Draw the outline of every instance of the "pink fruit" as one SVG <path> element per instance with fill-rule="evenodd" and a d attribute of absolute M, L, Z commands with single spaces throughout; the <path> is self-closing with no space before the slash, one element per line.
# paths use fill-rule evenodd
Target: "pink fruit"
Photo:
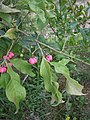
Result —
<path fill-rule="evenodd" d="M 14 57 L 14 53 L 13 52 L 9 52 L 9 56 L 10 54 L 13 58 Z"/>
<path fill-rule="evenodd" d="M 30 57 L 29 62 L 31 64 L 35 64 L 35 62 L 32 57 L 31 59 Z"/>
<path fill-rule="evenodd" d="M 12 52 L 8 52 L 10 53 L 6 56 L 3 56 L 4 61 L 5 60 L 10 60 L 13 56 L 14 58 L 14 53 Z"/>
<path fill-rule="evenodd" d="M 10 60 L 12 57 L 13 56 L 9 54 L 8 56 Z"/>
<path fill-rule="evenodd" d="M 6 67 L 3 67 L 3 72 L 4 74 L 7 70 Z"/>
<path fill-rule="evenodd" d="M 6 67 L 0 67 L 0 73 L 5 73 L 7 71 Z"/>
<path fill-rule="evenodd" d="M 14 57 L 14 53 L 13 52 L 9 52 L 8 56 L 10 60 L 12 57 Z"/>
<path fill-rule="evenodd" d="M 50 62 L 51 61 L 53 60 L 52 55 L 47 55 L 46 58 L 46 60 Z"/>
<path fill-rule="evenodd" d="M 34 62 L 34 64 L 37 63 L 37 59 L 35 58 L 33 58 Z"/>
<path fill-rule="evenodd" d="M 6 60 L 7 60 L 7 56 L 3 56 L 3 59 Z"/>
<path fill-rule="evenodd" d="M 0 67 L 0 73 L 3 73 L 3 69 L 4 68 Z"/>
<path fill-rule="evenodd" d="M 5 60 L 9 60 L 9 57 L 5 56 L 3 56 L 4 61 Z"/>
<path fill-rule="evenodd" d="M 12 68 L 12 63 L 8 63 L 8 66 L 9 64 Z"/>
<path fill-rule="evenodd" d="M 30 58 L 29 61 L 30 64 L 34 64 L 37 63 L 37 59 L 35 58 Z"/>

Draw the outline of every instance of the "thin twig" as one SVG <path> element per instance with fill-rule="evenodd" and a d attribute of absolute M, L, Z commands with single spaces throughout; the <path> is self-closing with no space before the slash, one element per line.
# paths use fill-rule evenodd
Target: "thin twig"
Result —
<path fill-rule="evenodd" d="M 6 57 L 7 57 L 13 46 L 14 42 L 14 40 L 13 40 L 11 45 L 8 51 L 7 52 Z M 5 59 L 0 65 L 5 64 L 3 63 L 7 63 Z"/>
<path fill-rule="evenodd" d="M 29 12 L 28 12 L 21 21 L 18 25 L 18 27 L 19 27 L 27 16 L 28 16 Z"/>
<path fill-rule="evenodd" d="M 37 43 L 42 45 L 56 52 L 57 53 L 61 54 L 68 57 L 72 58 L 83 63 L 87 65 L 90 65 L 90 63 L 84 61 L 80 59 L 70 55 L 65 53 L 61 51 L 59 51 L 53 48 L 48 45 L 37 40 L 35 40 L 36 42 Z M 24 32 L 19 29 L 17 30 L 27 36 L 28 36 L 30 35 Z"/>
<path fill-rule="evenodd" d="M 34 53 L 40 48 L 35 49 L 32 53 L 33 56 L 34 54 Z"/>
<path fill-rule="evenodd" d="M 68 38 L 66 38 L 63 45 L 62 50 L 63 51 L 64 51 L 66 44 L 68 40 Z"/>
<path fill-rule="evenodd" d="M 36 40 L 35 40 L 41 52 L 42 56 L 43 57 L 44 57 L 44 53 L 43 53 L 42 49 Z"/>
<path fill-rule="evenodd" d="M 70 55 L 62 52 L 63 51 L 59 51 L 43 43 L 39 41 L 37 41 L 38 43 L 54 51 L 65 56 L 72 58 L 85 64 L 90 65 L 90 63 L 88 63 L 80 59 Z"/>
<path fill-rule="evenodd" d="M 29 75 L 26 75 L 23 80 L 22 83 L 23 85 L 24 83 L 25 82 Z"/>
<path fill-rule="evenodd" d="M 6 55 L 7 56 L 11 50 L 13 46 L 14 42 L 14 40 L 13 40 L 9 49 Z"/>

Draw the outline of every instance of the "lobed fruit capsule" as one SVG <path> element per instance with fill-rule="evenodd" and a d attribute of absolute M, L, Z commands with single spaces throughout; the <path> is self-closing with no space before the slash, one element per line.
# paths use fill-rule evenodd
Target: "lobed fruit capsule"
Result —
<path fill-rule="evenodd" d="M 8 63 L 8 66 L 9 64 L 12 68 L 12 63 Z"/>
<path fill-rule="evenodd" d="M 13 58 L 14 57 L 14 53 L 13 52 L 9 52 L 9 56 L 10 54 Z"/>
<path fill-rule="evenodd" d="M 3 56 L 4 61 L 5 60 L 9 60 L 10 58 L 6 56 Z"/>
<path fill-rule="evenodd" d="M 10 59 L 14 57 L 14 53 L 13 52 L 9 52 L 8 56 L 9 58 Z"/>
<path fill-rule="evenodd" d="M 50 62 L 53 60 L 52 55 L 47 55 L 46 58 L 47 61 Z"/>
<path fill-rule="evenodd" d="M 30 58 L 29 61 L 30 65 L 31 63 L 32 65 L 37 63 L 37 59 L 35 58 Z"/>
<path fill-rule="evenodd" d="M 8 70 L 7 69 L 6 67 L 0 67 L 0 73 L 4 73 Z"/>
<path fill-rule="evenodd" d="M 14 57 L 14 53 L 13 52 L 9 52 L 10 53 L 6 56 L 3 56 L 4 61 L 5 60 L 9 60 Z"/>
<path fill-rule="evenodd" d="M 34 62 L 34 64 L 37 63 L 37 59 L 35 58 L 33 58 Z"/>

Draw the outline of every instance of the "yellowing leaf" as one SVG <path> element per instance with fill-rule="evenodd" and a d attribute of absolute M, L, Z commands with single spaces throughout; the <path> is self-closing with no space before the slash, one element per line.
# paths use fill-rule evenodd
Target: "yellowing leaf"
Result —
<path fill-rule="evenodd" d="M 36 13 L 42 21 L 44 24 L 46 22 L 45 13 L 42 9 L 39 8 L 41 7 L 36 6 L 38 5 L 33 3 L 35 2 L 29 2 L 29 5 L 30 9 Z"/>
<path fill-rule="evenodd" d="M 58 61 L 60 62 L 51 62 L 50 64 L 54 66 L 55 67 L 55 71 L 58 73 L 60 73 L 64 75 L 66 77 L 70 76 L 69 73 L 69 69 L 67 68 L 68 67 L 63 64 L 67 64 L 62 61 Z"/>
<path fill-rule="evenodd" d="M 11 16 L 9 14 L 1 13 L 0 11 L 0 18 L 1 18 L 10 25 L 11 25 Z"/>
<path fill-rule="evenodd" d="M 20 10 L 14 9 L 13 7 L 13 9 L 3 4 L 1 4 L 0 8 L 0 12 L 5 13 L 20 13 Z"/>
<path fill-rule="evenodd" d="M 70 117 L 67 117 L 66 120 L 70 120 Z"/>
<path fill-rule="evenodd" d="M 20 77 L 17 73 L 12 70 L 12 66 L 11 68 L 8 64 L 8 68 L 7 72 L 10 76 L 11 79 L 16 79 L 16 81 L 20 83 Z"/>
<path fill-rule="evenodd" d="M 7 31 L 6 31 L 5 35 L 2 36 L 7 37 L 8 37 L 8 38 L 13 40 L 16 39 L 16 35 L 15 34 L 16 28 L 11 28 Z"/>
<path fill-rule="evenodd" d="M 43 58 L 41 64 L 40 69 L 40 73 L 43 78 L 44 78 L 44 82 L 45 88 L 47 91 L 52 93 L 52 96 L 53 100 L 52 105 L 55 106 L 59 104 L 60 103 L 62 103 L 62 94 L 59 92 L 58 87 L 59 89 L 59 85 L 58 82 L 54 79 L 57 78 L 53 76 L 55 75 L 52 75 L 51 69 L 49 63 L 44 59 L 46 58 Z M 56 104 L 55 102 L 56 100 Z"/>
<path fill-rule="evenodd" d="M 9 82 L 6 88 L 6 95 L 9 101 L 13 102 L 16 106 L 17 112 L 19 108 L 19 102 L 25 99 L 26 95 L 26 92 L 24 87 L 19 84 L 21 83 L 17 82 L 17 80 L 16 79 L 18 78 L 15 79 L 12 78 Z"/>
<path fill-rule="evenodd" d="M 36 76 L 35 75 L 32 71 L 31 65 L 26 61 L 21 59 L 12 59 L 11 62 L 16 69 L 17 69 L 24 74 L 27 74 L 31 76 L 32 77 Z"/>
<path fill-rule="evenodd" d="M 51 62 L 50 64 L 54 66 L 55 67 L 55 71 L 58 73 L 60 73 L 64 75 L 67 80 L 66 81 L 66 90 L 68 94 L 75 95 L 84 95 L 82 92 L 83 86 L 79 84 L 76 80 L 72 79 L 70 76 L 69 70 L 66 65 L 69 61 L 70 60 L 65 59 L 67 60 L 63 59 L 61 61 L 57 62 Z"/>
<path fill-rule="evenodd" d="M 67 79 L 66 84 L 66 90 L 68 94 L 75 95 L 86 95 L 82 93 L 83 86 L 78 83 L 78 82 L 70 77 L 70 78 Z"/>
<path fill-rule="evenodd" d="M 0 79 L 0 88 L 6 88 L 6 87 L 8 83 L 10 78 L 8 77 L 10 77 L 9 74 L 5 73 L 3 74 L 1 74 Z"/>
<path fill-rule="evenodd" d="M 20 83 L 20 78 L 18 74 L 14 72 L 10 66 L 8 66 L 8 71 L 7 71 L 10 76 L 10 79 L 6 87 L 6 95 L 9 101 L 13 102 L 16 106 L 17 112 L 19 108 L 19 102 L 25 99 L 26 95 L 26 93 L 25 89 Z"/>

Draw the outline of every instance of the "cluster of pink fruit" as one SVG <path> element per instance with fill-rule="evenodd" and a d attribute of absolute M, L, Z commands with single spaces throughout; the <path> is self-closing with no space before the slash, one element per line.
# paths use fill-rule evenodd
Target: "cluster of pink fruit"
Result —
<path fill-rule="evenodd" d="M 3 56 L 4 61 L 5 60 L 9 60 L 14 57 L 14 53 L 13 52 L 9 52 L 7 56 Z M 5 73 L 7 70 L 7 66 L 1 66 L 0 69 L 0 73 Z M 12 66 L 12 63 L 9 62 L 8 65 Z"/>
<path fill-rule="evenodd" d="M 14 57 L 14 53 L 13 52 L 9 52 L 7 56 L 3 56 L 3 60 L 9 60 L 13 58 Z M 29 60 L 29 63 L 33 65 L 37 63 L 37 58 L 33 57 L 32 56 Z M 7 70 L 7 66 L 1 66 L 0 69 L 0 73 L 5 73 Z M 47 61 L 50 62 L 51 62 L 53 58 L 52 59 L 52 55 L 47 55 L 46 58 Z M 12 66 L 12 63 L 8 62 L 8 65 Z"/>
<path fill-rule="evenodd" d="M 29 63 L 32 64 L 32 65 L 37 63 L 37 58 L 33 57 L 29 59 Z M 50 62 L 53 60 L 52 55 L 47 55 L 46 58 L 47 61 Z"/>

